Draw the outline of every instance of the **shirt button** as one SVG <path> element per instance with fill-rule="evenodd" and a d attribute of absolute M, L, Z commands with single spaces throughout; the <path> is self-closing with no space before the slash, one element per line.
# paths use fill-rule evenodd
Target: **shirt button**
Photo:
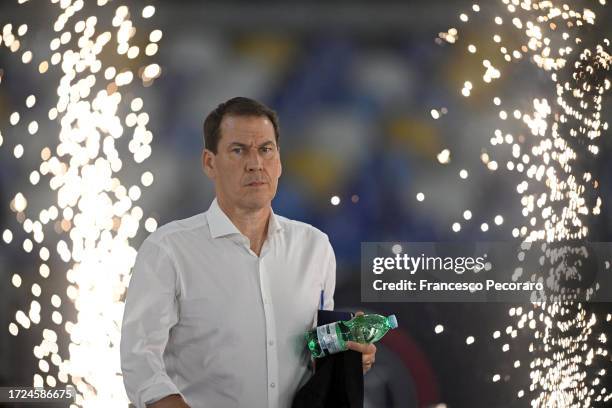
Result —
<path fill-rule="evenodd" d="M 275 383 L 273 382 L 269 384 L 271 385 L 270 386 L 271 388 L 275 388 Z"/>
<path fill-rule="evenodd" d="M 270 340 L 268 344 L 271 346 L 275 345 L 274 344 L 274 341 L 272 340 Z"/>

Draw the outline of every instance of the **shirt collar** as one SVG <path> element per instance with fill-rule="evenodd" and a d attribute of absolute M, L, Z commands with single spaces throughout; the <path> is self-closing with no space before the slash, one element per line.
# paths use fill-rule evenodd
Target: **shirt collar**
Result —
<path fill-rule="evenodd" d="M 218 203 L 217 198 L 215 198 L 206 213 L 206 215 L 212 238 L 216 238 L 224 236 L 237 234 L 242 235 L 241 233 L 219 206 Z M 271 212 L 268 227 L 268 237 L 283 229 L 277 217 L 271 208 Z"/>

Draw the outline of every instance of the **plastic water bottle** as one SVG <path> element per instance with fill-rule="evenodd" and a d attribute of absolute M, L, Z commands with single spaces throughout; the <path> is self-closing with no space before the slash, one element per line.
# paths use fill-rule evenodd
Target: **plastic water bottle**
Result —
<path fill-rule="evenodd" d="M 376 314 L 364 314 L 347 321 L 340 321 L 317 327 L 305 334 L 307 345 L 313 356 L 317 358 L 347 350 L 346 342 L 351 341 L 364 344 L 378 341 L 386 334 L 388 330 L 397 328 L 398 324 L 395 315 L 391 315 L 387 317 Z"/>

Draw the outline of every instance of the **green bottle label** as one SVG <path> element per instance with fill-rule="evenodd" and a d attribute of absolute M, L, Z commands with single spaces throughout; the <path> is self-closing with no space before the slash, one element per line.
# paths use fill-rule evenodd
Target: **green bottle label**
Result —
<path fill-rule="evenodd" d="M 332 323 L 317 327 L 317 336 L 319 344 L 322 350 L 327 354 L 332 354 L 337 353 L 343 351 L 341 340 L 338 338 L 336 329 L 337 323 Z"/>

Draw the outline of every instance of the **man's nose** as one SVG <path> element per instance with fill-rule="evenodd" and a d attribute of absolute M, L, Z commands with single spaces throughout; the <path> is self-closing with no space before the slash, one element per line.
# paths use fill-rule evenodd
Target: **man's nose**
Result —
<path fill-rule="evenodd" d="M 255 171 L 262 170 L 263 166 L 263 161 L 259 154 L 258 150 L 256 149 L 250 149 L 247 156 L 247 164 L 246 162 L 247 171 Z"/>

